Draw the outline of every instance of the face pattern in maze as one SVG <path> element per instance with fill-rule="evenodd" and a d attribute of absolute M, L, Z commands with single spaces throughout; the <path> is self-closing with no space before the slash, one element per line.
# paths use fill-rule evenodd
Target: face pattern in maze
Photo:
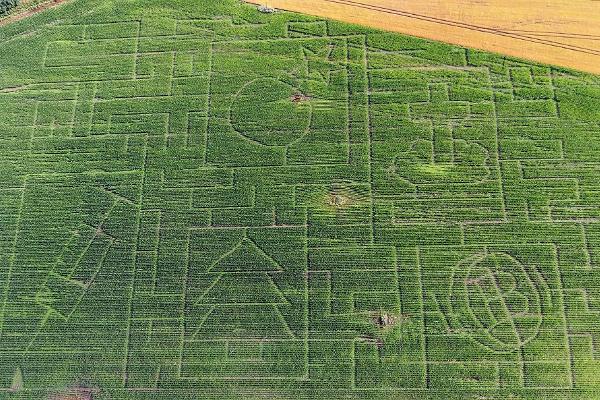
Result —
<path fill-rule="evenodd" d="M 178 10 L 152 0 L 132 2 L 116 13 L 99 2 L 76 1 L 55 12 L 56 16 L 0 30 L 0 322 L 0 387 L 43 391 L 88 385 L 99 395 L 110 393 L 116 398 L 133 398 L 148 391 L 166 397 L 203 390 L 312 393 L 313 397 L 373 393 L 388 399 L 403 391 L 441 393 L 450 386 L 460 393 L 536 393 L 551 396 L 598 387 L 600 332 L 600 78 L 412 38 L 286 13 L 264 14 L 232 0 L 216 5 L 188 1 Z"/>

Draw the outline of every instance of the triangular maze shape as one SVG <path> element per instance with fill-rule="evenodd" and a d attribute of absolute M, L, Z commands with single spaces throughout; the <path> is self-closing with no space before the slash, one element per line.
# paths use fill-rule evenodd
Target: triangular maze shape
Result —
<path fill-rule="evenodd" d="M 10 391 L 14 392 L 18 392 L 24 389 L 23 375 L 22 371 L 20 367 L 16 367 L 12 380 Z"/>
<path fill-rule="evenodd" d="M 221 273 L 225 272 L 236 273 L 271 272 L 280 272 L 284 270 L 273 258 L 268 255 L 251 240 L 244 238 L 233 249 L 226 253 L 220 258 L 209 268 L 208 272 L 213 273 Z"/>

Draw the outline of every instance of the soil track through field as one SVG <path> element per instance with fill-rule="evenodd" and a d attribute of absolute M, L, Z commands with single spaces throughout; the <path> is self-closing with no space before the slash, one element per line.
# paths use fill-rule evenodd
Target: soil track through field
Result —
<path fill-rule="evenodd" d="M 18 21 L 50 8 L 52 8 L 64 3 L 69 0 L 48 0 L 50 1 L 43 2 L 29 9 L 25 9 L 19 12 L 19 11 L 13 14 L 9 14 L 7 17 L 0 19 L 0 26 L 6 25 L 10 23 Z"/>
<path fill-rule="evenodd" d="M 266 4 L 278 8 L 322 16 L 447 42 L 454 44 L 502 53 L 512 56 L 573 68 L 600 74 L 600 23 L 600 8 L 587 1 L 568 5 L 561 0 L 535 0 L 528 4 L 517 0 L 510 9 L 499 0 L 494 0 L 478 3 L 467 0 L 457 0 L 450 2 L 434 1 L 426 5 L 413 0 L 400 2 L 395 0 L 270 0 Z M 264 0 L 248 0 L 253 3 L 264 3 Z"/>

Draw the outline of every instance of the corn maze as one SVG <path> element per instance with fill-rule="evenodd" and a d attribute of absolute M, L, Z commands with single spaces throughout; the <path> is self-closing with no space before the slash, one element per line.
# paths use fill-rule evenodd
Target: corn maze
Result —
<path fill-rule="evenodd" d="M 540 399 L 600 399 L 600 77 L 291 13 L 264 13 L 239 1 L 77 0 L 0 29 L 0 398 L 15 399 Z"/>

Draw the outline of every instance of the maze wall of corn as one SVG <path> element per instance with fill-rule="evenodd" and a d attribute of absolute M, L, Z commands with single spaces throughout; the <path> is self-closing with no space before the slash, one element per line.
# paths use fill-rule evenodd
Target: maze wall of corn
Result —
<path fill-rule="evenodd" d="M 600 77 L 287 12 L 268 13 L 235 0 L 76 0 L 0 28 L 0 398 L 70 400 L 149 399 L 600 399 Z"/>

